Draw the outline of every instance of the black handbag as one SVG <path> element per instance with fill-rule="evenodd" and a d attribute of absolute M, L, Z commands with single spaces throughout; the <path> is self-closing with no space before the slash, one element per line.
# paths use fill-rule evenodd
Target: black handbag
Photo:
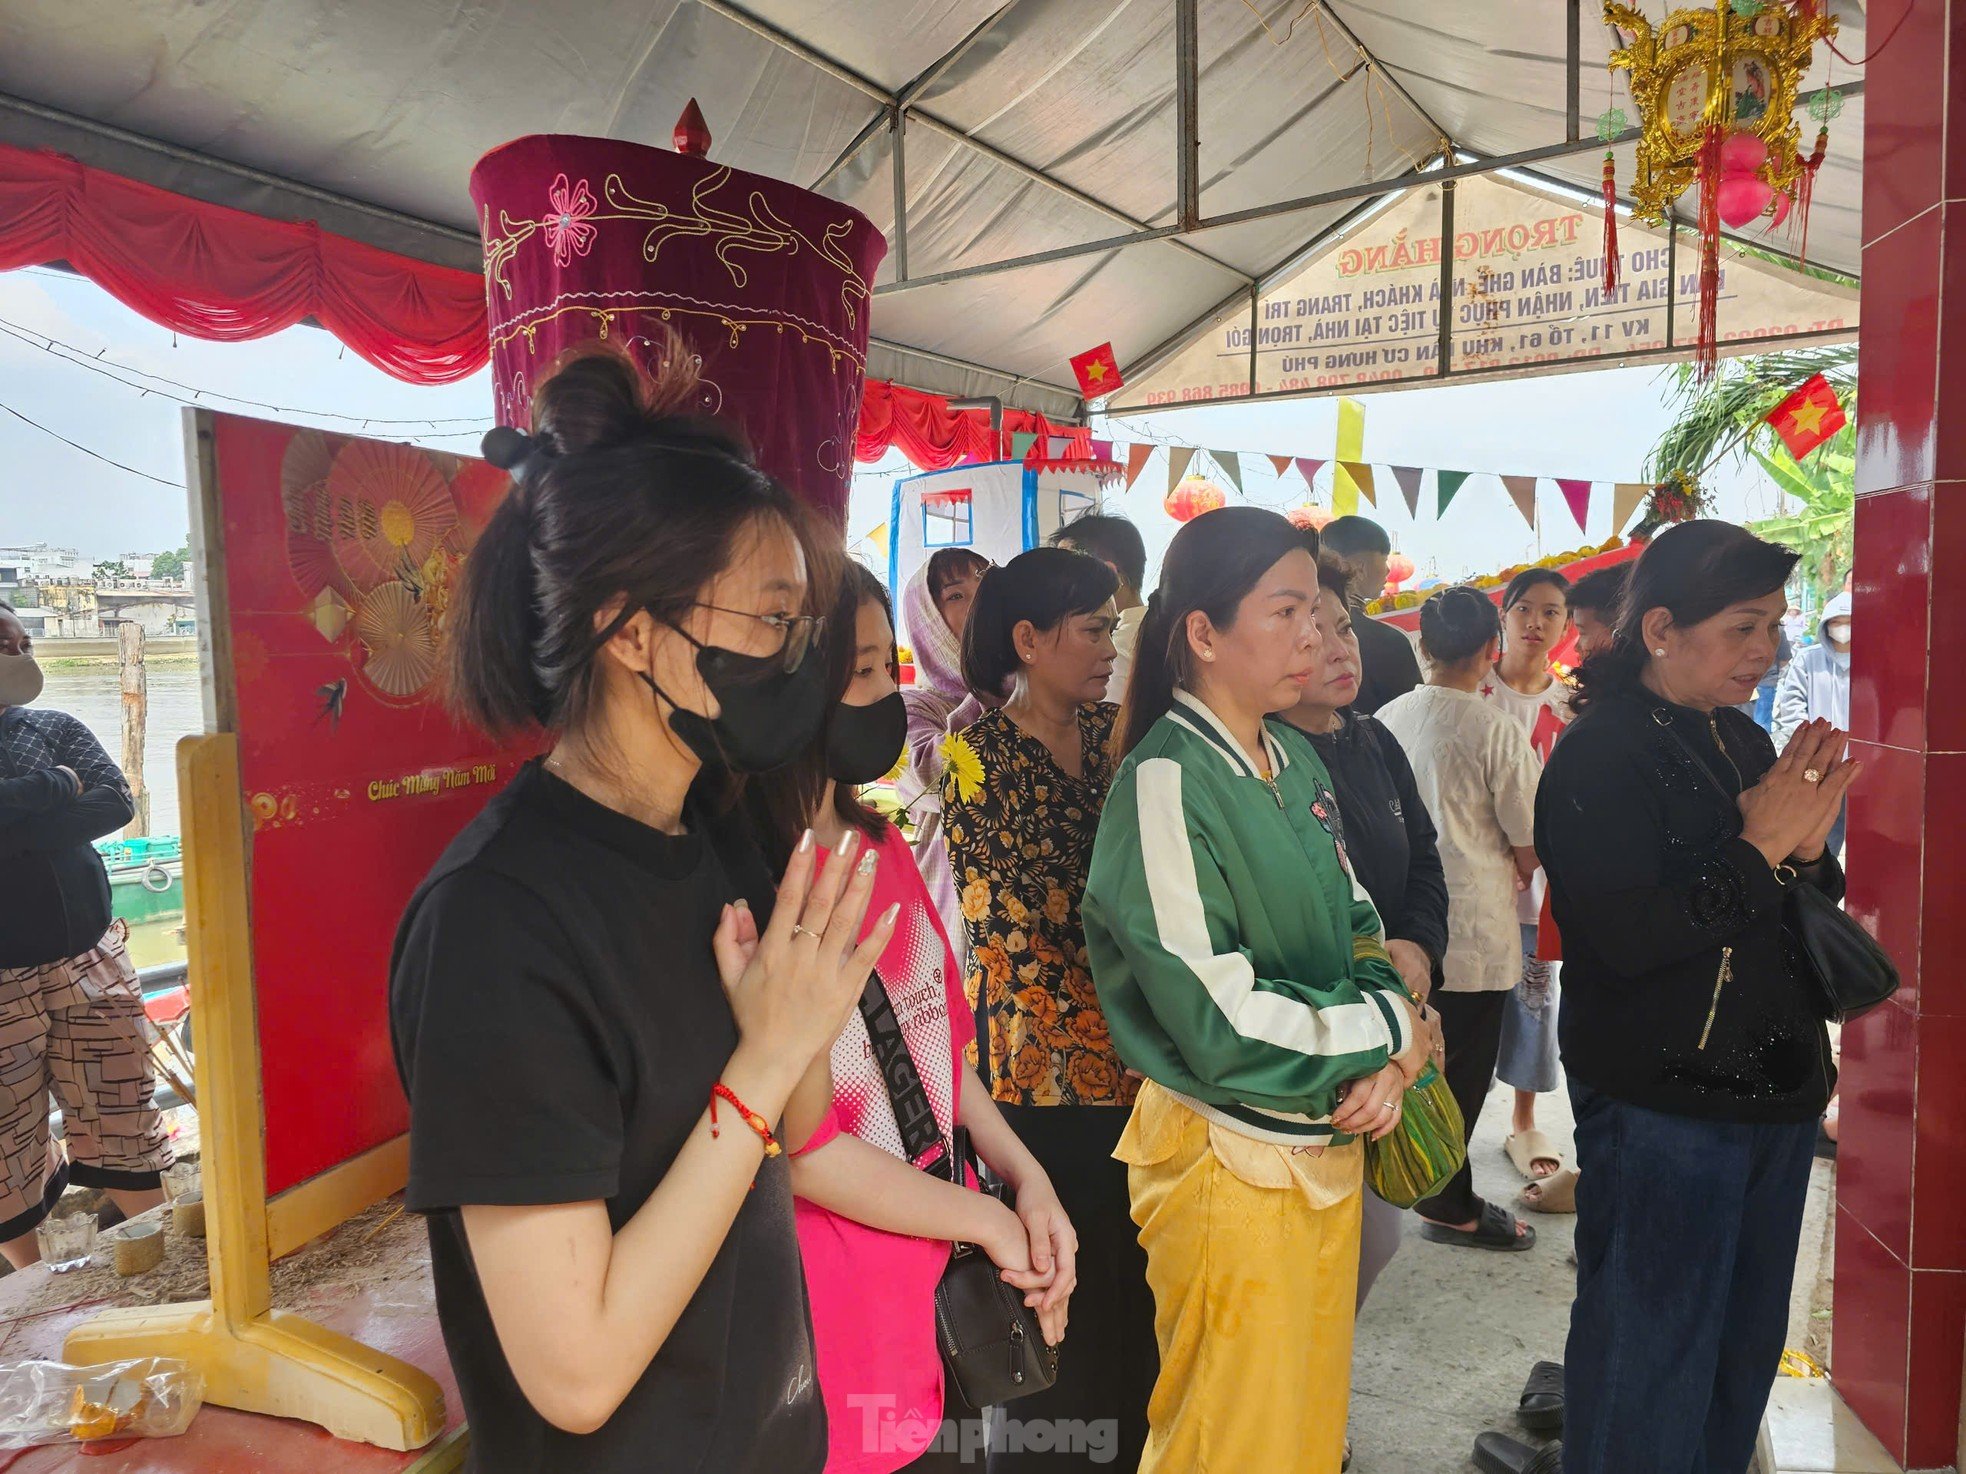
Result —
<path fill-rule="evenodd" d="M 1812 885 L 1790 884 L 1785 919 L 1796 938 L 1807 970 L 1816 987 L 1819 1005 L 1830 1022 L 1846 1023 L 1887 1001 L 1900 987 L 1900 974 L 1891 959 L 1865 928 Z"/>
<path fill-rule="evenodd" d="M 1817 997 L 1818 1008 L 1829 1022 L 1846 1023 L 1890 999 L 1901 984 L 1896 965 L 1863 926 L 1813 885 L 1786 881 L 1783 922 L 1793 937 Z M 1654 713 L 1654 722 L 1669 732 L 1715 786 L 1728 793 L 1707 761 L 1671 724 Z"/>
<path fill-rule="evenodd" d="M 965 1403 L 976 1412 L 1049 1388 L 1057 1378 L 1059 1350 L 1046 1344 L 1035 1312 L 1024 1304 L 1022 1292 L 1003 1282 L 997 1267 L 979 1246 L 957 1241 L 933 1298 L 938 1343 L 948 1377 Z M 932 1110 L 881 978 L 870 974 L 859 1005 L 876 1059 L 885 1081 L 908 1160 L 943 1180 L 960 1182 L 963 1167 L 974 1162 L 966 1129 L 957 1125 L 951 1142 L 941 1141 Z M 1007 1202 L 1005 1186 L 977 1174 L 985 1191 Z"/>

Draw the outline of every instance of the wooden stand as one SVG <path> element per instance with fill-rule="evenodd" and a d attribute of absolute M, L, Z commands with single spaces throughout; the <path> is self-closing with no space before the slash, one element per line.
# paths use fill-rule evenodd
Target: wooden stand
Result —
<path fill-rule="evenodd" d="M 178 747 L 190 961 L 198 988 L 197 1090 L 201 1104 L 202 1170 L 212 1295 L 205 1303 L 108 1311 L 67 1337 L 65 1359 L 81 1364 L 147 1356 L 172 1356 L 194 1363 L 205 1378 L 205 1399 L 214 1404 L 314 1422 L 337 1436 L 404 1451 L 429 1445 L 445 1428 L 442 1389 L 422 1370 L 270 1305 L 269 1215 L 249 913 L 247 850 L 236 735 L 188 737 Z M 374 1188 L 373 1173 L 342 1178 L 332 1196 L 347 1199 Z M 310 1217 L 332 1223 L 374 1200 L 369 1197 L 333 1217 L 345 1204 L 317 1204 Z M 432 1470 L 456 1465 L 446 1459 L 428 1463 Z M 461 1461 L 461 1445 L 446 1449 Z"/>

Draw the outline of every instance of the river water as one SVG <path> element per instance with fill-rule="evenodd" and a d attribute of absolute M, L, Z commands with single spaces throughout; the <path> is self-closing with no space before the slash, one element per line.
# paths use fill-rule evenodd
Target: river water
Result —
<path fill-rule="evenodd" d="M 180 738 L 204 731 L 200 673 L 195 663 L 150 664 L 147 674 L 148 714 L 145 746 L 145 777 L 150 792 L 151 832 L 155 835 L 180 834 L 175 746 Z M 120 674 L 113 664 L 45 671 L 45 691 L 35 706 L 76 716 L 92 731 L 115 762 L 122 759 Z"/>

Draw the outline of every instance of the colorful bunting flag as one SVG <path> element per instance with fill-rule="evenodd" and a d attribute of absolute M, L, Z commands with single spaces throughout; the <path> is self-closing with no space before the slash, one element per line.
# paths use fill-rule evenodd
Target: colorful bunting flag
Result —
<path fill-rule="evenodd" d="M 1589 480 L 1560 478 L 1555 479 L 1581 532 L 1587 531 L 1587 522 L 1592 484 Z"/>
<path fill-rule="evenodd" d="M 1170 494 L 1183 478 L 1196 453 L 1195 449 L 1190 447 L 1169 447 L 1169 464 L 1167 485 Z"/>
<path fill-rule="evenodd" d="M 1396 466 L 1391 468 L 1394 477 L 1400 489 L 1410 516 L 1418 519 L 1418 498 L 1423 469 L 1416 466 Z"/>
<path fill-rule="evenodd" d="M 1294 465 L 1303 477 L 1307 490 L 1311 488 L 1318 472 L 1326 462 L 1324 459 L 1299 457 L 1294 459 Z"/>
<path fill-rule="evenodd" d="M 1125 482 L 1125 489 L 1129 491 L 1142 472 L 1146 463 L 1151 457 L 1155 448 L 1152 444 L 1134 444 L 1128 448 Z"/>
<path fill-rule="evenodd" d="M 1110 462 L 1113 458 L 1114 448 L 1114 442 L 1110 440 L 1095 440 L 1090 442 L 1094 460 Z"/>
<path fill-rule="evenodd" d="M 1023 462 L 1039 437 L 1035 433 L 1017 432 L 1011 436 L 1012 451 L 1011 459 Z"/>
<path fill-rule="evenodd" d="M 1226 477 L 1234 486 L 1238 493 L 1243 493 L 1241 461 L 1238 453 L 1212 450 L 1208 453 Z"/>
<path fill-rule="evenodd" d="M 1376 495 L 1373 470 L 1370 465 L 1357 461 L 1339 461 L 1339 466 L 1356 489 L 1356 493 L 1351 499 L 1351 510 L 1356 513 L 1357 497 L 1362 496 L 1364 500 L 1376 507 Z M 1341 510 L 1339 515 L 1346 515 Z"/>
<path fill-rule="evenodd" d="M 1278 477 L 1284 476 L 1292 465 L 1292 457 L 1275 455 L 1269 455 L 1268 458 Z"/>
<path fill-rule="evenodd" d="M 1622 535 L 1633 516 L 1654 488 L 1648 483 L 1616 483 L 1614 489 L 1612 531 L 1614 535 Z"/>
<path fill-rule="evenodd" d="M 1464 471 L 1442 469 L 1436 472 L 1437 492 L 1437 517 L 1444 517 L 1450 503 L 1472 473 Z"/>
<path fill-rule="evenodd" d="M 886 521 L 866 533 L 866 540 L 875 550 L 878 557 L 887 558 L 889 549 L 890 526 Z"/>
<path fill-rule="evenodd" d="M 1536 526 L 1536 487 L 1537 477 L 1521 475 L 1502 475 L 1501 479 L 1518 509 L 1532 529 Z"/>

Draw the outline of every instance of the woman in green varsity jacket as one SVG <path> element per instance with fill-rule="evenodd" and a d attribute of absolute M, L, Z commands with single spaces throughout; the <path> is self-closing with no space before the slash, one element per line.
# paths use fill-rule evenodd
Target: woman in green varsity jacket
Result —
<path fill-rule="evenodd" d="M 1297 705 L 1318 653 L 1316 565 L 1295 528 L 1275 513 L 1242 506 L 1195 519 L 1174 538 L 1139 638 L 1122 720 L 1124 758 L 1101 820 L 1083 911 L 1098 998 L 1123 1063 L 1146 1078 L 1115 1156 L 1128 1164 L 1132 1214 L 1147 1252 L 1161 1362 L 1142 1474 L 1213 1467 L 1337 1472 L 1343 1457 L 1362 1194 L 1362 1138 L 1396 1127 L 1403 1092 L 1427 1060 L 1431 1038 L 1384 948 L 1378 915 L 1349 870 L 1328 775 L 1307 739 L 1270 715 Z"/>

